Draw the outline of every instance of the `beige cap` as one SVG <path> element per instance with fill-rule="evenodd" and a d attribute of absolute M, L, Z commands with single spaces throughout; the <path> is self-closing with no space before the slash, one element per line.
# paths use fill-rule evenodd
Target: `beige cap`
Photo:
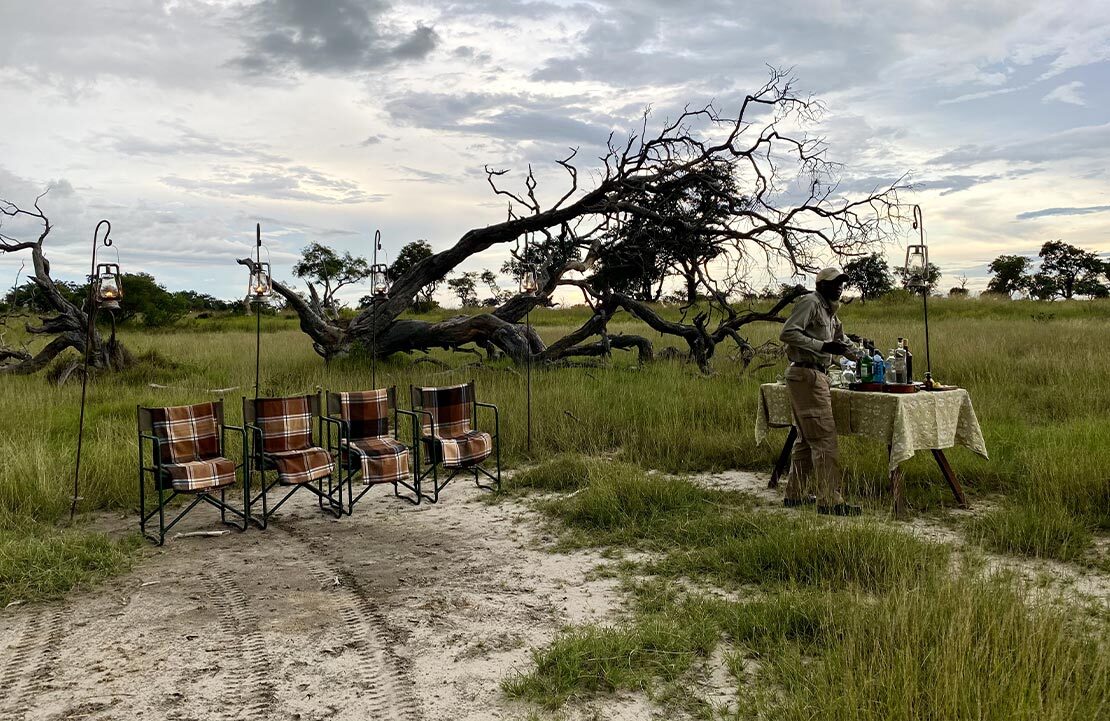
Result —
<path fill-rule="evenodd" d="M 841 278 L 848 279 L 848 276 L 839 267 L 827 267 L 818 272 L 816 279 L 817 282 L 830 281 L 834 281 Z"/>

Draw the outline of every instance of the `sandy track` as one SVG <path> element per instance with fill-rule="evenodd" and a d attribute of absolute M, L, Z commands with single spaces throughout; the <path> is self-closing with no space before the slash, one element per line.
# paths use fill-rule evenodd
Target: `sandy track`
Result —
<path fill-rule="evenodd" d="M 288 719 L 292 721 L 376 719 L 464 720 L 525 718 L 531 709 L 504 700 L 499 684 L 509 673 L 528 668 L 530 648 L 546 645 L 562 625 L 606 618 L 618 611 L 619 597 L 613 580 L 586 580 L 601 560 L 591 553 L 549 554 L 541 548 L 548 540 L 534 514 L 512 501 L 493 506 L 476 501 L 483 492 L 461 485 L 448 487 L 439 505 L 412 507 L 383 489 L 365 497 L 353 517 L 336 521 L 318 512 L 308 493 L 275 519 L 269 530 L 172 540 L 163 549 L 151 549 L 131 573 L 61 604 L 9 608 L 0 614 L 0 719 L 27 721 L 66 719 Z M 183 531 L 215 528 L 212 515 L 195 511 Z"/>

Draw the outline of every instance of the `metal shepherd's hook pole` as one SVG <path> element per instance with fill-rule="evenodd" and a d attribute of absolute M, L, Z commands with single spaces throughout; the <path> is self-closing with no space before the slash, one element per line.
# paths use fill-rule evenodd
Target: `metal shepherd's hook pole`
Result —
<path fill-rule="evenodd" d="M 377 355 L 377 347 L 376 340 L 377 332 L 379 297 L 376 286 L 372 289 L 372 388 L 377 389 L 376 377 Z M 378 251 L 381 246 L 381 236 L 380 229 L 375 229 L 374 244 L 372 254 L 372 268 L 378 270 Z M 377 278 L 372 278 L 372 282 L 377 282 Z"/>
<path fill-rule="evenodd" d="M 927 300 L 929 293 L 929 268 L 927 261 L 923 271 L 922 286 L 923 306 L 924 324 L 927 368 L 926 373 L 926 382 L 931 381 L 932 376 L 931 371 L 931 359 L 929 335 L 928 307 Z M 923 213 L 919 205 L 915 205 L 913 211 L 914 215 L 913 228 L 919 230 L 920 245 L 925 245 L 923 220 Z"/>
<path fill-rule="evenodd" d="M 256 402 L 260 395 L 260 338 L 261 316 L 261 302 L 254 302 L 256 318 L 256 354 L 255 391 L 254 395 Z M 260 273 L 261 265 L 261 240 L 260 223 L 256 223 L 256 250 L 255 273 Z"/>
<path fill-rule="evenodd" d="M 83 441 L 83 431 L 90 359 L 90 349 L 95 330 L 95 318 L 98 307 L 96 295 L 96 258 L 100 226 L 106 226 L 106 231 L 102 242 L 105 247 L 112 247 L 110 221 L 103 219 L 95 226 L 93 239 L 87 303 L 87 314 L 88 320 L 85 340 L 80 408 L 76 458 L 70 513 L 70 522 L 73 522 L 77 504 L 79 500 L 79 483 Z"/>

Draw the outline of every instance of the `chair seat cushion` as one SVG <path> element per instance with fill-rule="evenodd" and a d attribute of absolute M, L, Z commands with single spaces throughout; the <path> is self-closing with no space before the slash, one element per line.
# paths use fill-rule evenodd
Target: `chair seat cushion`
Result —
<path fill-rule="evenodd" d="M 439 462 L 450 468 L 459 468 L 472 466 L 480 463 L 491 455 L 493 448 L 492 436 L 485 432 L 472 430 L 461 435 L 450 437 L 427 437 L 423 439 L 433 462 Z"/>
<path fill-rule="evenodd" d="M 410 451 L 402 442 L 390 437 L 373 437 L 375 438 L 353 439 L 341 449 L 344 463 L 351 467 L 357 462 L 361 471 L 363 484 L 382 483 L 393 483 L 408 480 L 411 472 Z"/>
<path fill-rule="evenodd" d="M 181 463 L 163 464 L 162 469 L 169 479 L 174 489 L 180 492 L 195 492 L 232 485 L 236 482 L 236 462 L 225 458 L 218 457 L 210 459 L 190 461 Z"/>
<path fill-rule="evenodd" d="M 279 482 L 286 485 L 297 485 L 324 478 L 332 474 L 334 469 L 332 457 L 325 449 L 317 447 L 310 447 L 304 449 L 265 453 L 265 460 L 272 464 L 277 469 Z"/>

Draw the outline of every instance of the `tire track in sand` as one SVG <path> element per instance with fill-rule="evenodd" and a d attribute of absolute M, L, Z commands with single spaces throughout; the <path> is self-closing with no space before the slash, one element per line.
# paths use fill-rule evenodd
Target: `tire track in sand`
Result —
<path fill-rule="evenodd" d="M 0 719 L 24 719 L 41 694 L 51 689 L 61 654 L 61 646 L 66 634 L 67 610 L 65 606 L 52 606 L 31 615 L 15 648 L 4 664 L 4 675 L 0 683 Z"/>
<path fill-rule="evenodd" d="M 238 702 L 230 707 L 236 710 L 235 715 L 251 719 L 268 717 L 275 704 L 276 699 L 266 645 L 260 629 L 258 618 L 253 612 L 246 596 L 230 572 L 223 569 L 206 573 L 208 584 L 214 591 L 213 595 L 222 630 L 228 637 L 226 647 L 232 651 L 236 663 L 240 665 L 241 671 L 231 690 L 231 695 Z"/>
<path fill-rule="evenodd" d="M 301 555 L 310 573 L 323 587 L 340 596 L 339 614 L 353 640 L 361 659 L 365 691 L 359 701 L 367 705 L 359 710 L 365 718 L 386 721 L 415 721 L 423 717 L 414 695 L 416 689 L 409 676 L 406 662 L 395 653 L 389 641 L 388 625 L 381 610 L 362 585 L 349 573 L 335 568 L 314 554 L 319 541 L 306 535 L 304 531 L 292 525 L 280 527 L 283 533 L 305 547 L 305 553 Z"/>

